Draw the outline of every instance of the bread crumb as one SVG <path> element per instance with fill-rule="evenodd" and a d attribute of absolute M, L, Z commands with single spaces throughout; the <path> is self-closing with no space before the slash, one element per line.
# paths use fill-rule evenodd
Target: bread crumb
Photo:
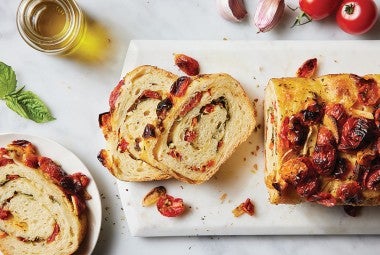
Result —
<path fill-rule="evenodd" d="M 222 204 L 223 202 L 224 204 L 225 198 L 226 200 L 227 194 L 226 193 L 223 193 L 220 198 Z"/>
<path fill-rule="evenodd" d="M 252 201 L 248 198 L 246 200 L 234 209 L 233 208 L 232 212 L 236 218 L 246 213 L 251 216 L 253 216 L 255 212 L 254 207 L 254 205 Z"/>

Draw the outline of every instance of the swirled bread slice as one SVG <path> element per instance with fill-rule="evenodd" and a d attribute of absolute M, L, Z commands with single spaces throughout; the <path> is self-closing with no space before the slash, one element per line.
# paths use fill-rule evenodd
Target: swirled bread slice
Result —
<path fill-rule="evenodd" d="M 73 254 L 78 248 L 86 233 L 87 227 L 87 217 L 85 200 L 86 194 L 84 189 L 88 182 L 88 178 L 81 174 L 68 175 L 55 163 L 51 159 L 37 155 L 35 147 L 27 141 L 19 140 L 0 150 L 0 251 L 5 255 L 52 254 Z"/>
<path fill-rule="evenodd" d="M 380 75 L 368 75 L 361 77 L 351 74 L 336 74 L 322 76 L 314 79 L 308 78 L 278 78 L 270 80 L 265 91 L 265 149 L 266 161 L 265 180 L 270 196 L 270 202 L 276 204 L 293 204 L 307 201 L 314 202 L 327 206 L 342 205 L 363 206 L 380 204 L 380 193 L 379 189 L 380 177 L 380 112 L 379 108 L 380 96 Z"/>
<path fill-rule="evenodd" d="M 159 129 L 156 127 L 157 123 L 156 107 L 169 92 L 171 86 L 178 76 L 156 67 L 147 66 L 141 66 L 128 73 L 110 95 L 110 111 L 100 115 L 99 122 L 108 145 L 99 154 L 98 158 L 109 170 L 116 178 L 126 181 L 146 181 L 167 179 L 171 177 L 167 172 L 152 165 L 141 159 L 142 155 L 146 153 L 149 149 L 149 145 L 152 140 L 159 138 Z"/>
<path fill-rule="evenodd" d="M 162 119 L 162 132 L 153 152 L 155 159 L 163 164 L 164 169 L 176 178 L 189 183 L 201 183 L 207 180 L 217 172 L 219 168 L 233 152 L 237 146 L 248 138 L 256 124 L 253 105 L 237 80 L 226 74 L 221 73 L 217 74 L 207 74 L 189 78 L 184 77 L 172 86 L 170 99 L 173 106 Z"/>
<path fill-rule="evenodd" d="M 200 183 L 207 180 L 216 173 L 222 163 L 231 155 L 235 148 L 249 136 L 256 124 L 254 113 L 253 104 L 248 98 L 238 81 L 226 74 L 213 74 L 190 77 L 185 76 L 179 77 L 171 73 L 153 66 L 141 66 L 128 73 L 110 95 L 110 111 L 99 115 L 99 123 L 107 142 L 106 148 L 101 151 L 98 158 L 117 178 L 127 181 L 139 181 L 160 180 L 174 177 L 182 181 L 193 183 Z"/>

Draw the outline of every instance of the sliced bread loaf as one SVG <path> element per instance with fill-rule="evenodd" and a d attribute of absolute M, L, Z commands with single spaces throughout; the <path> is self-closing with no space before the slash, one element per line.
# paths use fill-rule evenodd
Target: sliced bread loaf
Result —
<path fill-rule="evenodd" d="M 212 74 L 189 77 L 185 76 L 179 77 L 171 73 L 153 66 L 141 66 L 128 73 L 110 95 L 110 111 L 99 115 L 99 122 L 107 142 L 107 147 L 100 152 L 98 158 L 117 178 L 127 181 L 139 181 L 160 180 L 172 177 L 190 183 L 201 183 L 207 180 L 216 173 L 219 168 L 232 153 L 239 144 L 246 140 L 256 125 L 253 106 L 240 84 L 228 74 Z"/>
<path fill-rule="evenodd" d="M 87 217 L 84 188 L 89 179 L 81 174 L 68 175 L 55 163 L 51 159 L 37 155 L 35 147 L 29 142 L 22 140 L 18 140 L 4 148 L 0 148 L 0 251 L 4 254 L 20 255 L 37 254 L 73 254 L 78 248 L 86 233 L 87 227 Z"/>

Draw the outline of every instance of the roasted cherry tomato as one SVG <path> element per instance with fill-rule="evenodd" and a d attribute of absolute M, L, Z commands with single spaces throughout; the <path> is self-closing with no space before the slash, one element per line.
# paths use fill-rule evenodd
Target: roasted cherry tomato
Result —
<path fill-rule="evenodd" d="M 336 16 L 336 20 L 340 28 L 347 33 L 356 35 L 365 33 L 371 29 L 374 25 L 377 19 L 378 13 L 376 3 L 372 0 L 344 0 L 338 9 Z"/>
<path fill-rule="evenodd" d="M 174 57 L 175 64 L 184 72 L 188 75 L 192 76 L 197 75 L 198 75 L 200 71 L 200 67 L 198 61 L 193 58 L 183 54 L 175 54 Z"/>
<path fill-rule="evenodd" d="M 299 4 L 302 11 L 306 13 L 308 16 L 314 20 L 320 20 L 325 18 L 334 13 L 338 7 L 341 0 L 299 0 Z"/>
<path fill-rule="evenodd" d="M 182 199 L 180 198 L 175 198 L 169 195 L 165 194 L 166 195 L 161 196 L 157 202 L 157 208 L 160 213 L 164 216 L 169 217 L 175 217 L 180 215 L 185 211 L 185 207 Z"/>

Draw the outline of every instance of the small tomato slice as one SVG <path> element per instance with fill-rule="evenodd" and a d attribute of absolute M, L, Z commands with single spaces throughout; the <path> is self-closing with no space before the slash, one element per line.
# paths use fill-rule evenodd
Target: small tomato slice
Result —
<path fill-rule="evenodd" d="M 316 72 L 317 68 L 317 62 L 318 62 L 316 58 L 312 58 L 305 61 L 297 71 L 296 76 L 298 77 L 309 78 L 313 77 Z"/>
<path fill-rule="evenodd" d="M 336 16 L 336 20 L 340 28 L 347 33 L 357 35 L 365 33 L 369 31 L 373 27 L 376 22 L 378 16 L 378 12 L 377 7 L 375 1 L 371 0 L 344 0 L 338 9 Z"/>
<path fill-rule="evenodd" d="M 180 198 L 175 198 L 169 195 L 165 194 L 166 195 L 161 196 L 157 202 L 157 208 L 160 213 L 164 216 L 169 217 L 176 217 L 180 215 L 185 211 L 185 207 L 182 199 Z"/>
<path fill-rule="evenodd" d="M 191 57 L 184 54 L 175 54 L 174 57 L 175 64 L 184 72 L 188 75 L 193 76 L 198 75 L 200 71 L 200 67 L 198 61 Z"/>
<path fill-rule="evenodd" d="M 299 4 L 302 11 L 306 13 L 308 16 L 314 20 L 320 20 L 325 18 L 334 13 L 335 11 L 338 7 L 341 0 L 299 0 Z"/>

